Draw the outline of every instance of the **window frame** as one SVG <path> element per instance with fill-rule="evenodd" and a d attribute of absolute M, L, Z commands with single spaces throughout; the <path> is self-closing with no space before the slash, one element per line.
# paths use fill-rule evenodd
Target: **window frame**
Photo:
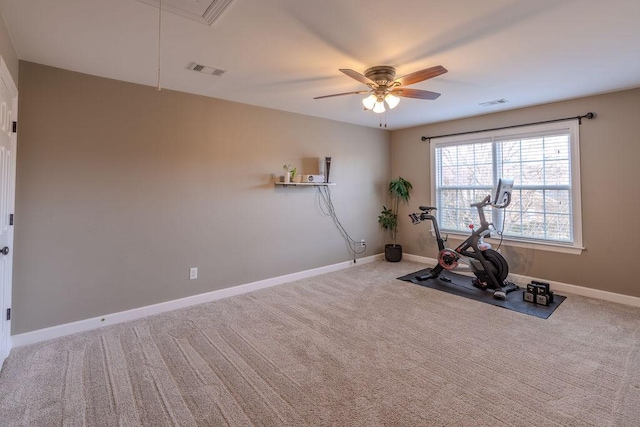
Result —
<path fill-rule="evenodd" d="M 578 119 L 569 121 L 525 126 L 514 128 L 467 133 L 463 135 L 435 138 L 430 142 L 430 160 L 431 200 L 432 206 L 436 206 L 437 199 L 436 186 L 437 182 L 436 157 L 436 148 L 449 145 L 459 145 L 467 143 L 493 142 L 513 138 L 525 138 L 535 136 L 545 136 L 556 133 L 568 133 L 570 137 L 569 147 L 570 151 L 571 185 L 573 241 L 565 243 L 554 241 L 546 241 L 542 239 L 531 239 L 508 236 L 503 236 L 502 245 L 542 250 L 573 254 L 580 254 L 583 250 L 582 219 L 579 129 Z M 446 234 L 456 239 L 465 240 L 469 235 L 461 232 L 446 230 Z M 501 239 L 498 238 L 486 238 L 488 242 L 497 244 Z"/>

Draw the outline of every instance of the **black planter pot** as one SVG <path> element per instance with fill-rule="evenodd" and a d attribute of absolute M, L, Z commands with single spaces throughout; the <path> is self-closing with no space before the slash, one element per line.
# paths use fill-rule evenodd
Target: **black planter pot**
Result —
<path fill-rule="evenodd" d="M 396 245 L 390 244 L 386 244 L 385 247 L 385 259 L 390 262 L 399 262 L 402 258 L 402 246 L 397 244 Z"/>

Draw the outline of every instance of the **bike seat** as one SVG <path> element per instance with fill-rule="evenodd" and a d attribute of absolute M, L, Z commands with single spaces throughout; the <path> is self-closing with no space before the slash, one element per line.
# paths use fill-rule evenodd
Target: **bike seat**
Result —
<path fill-rule="evenodd" d="M 432 210 L 437 210 L 437 208 L 436 207 L 420 206 L 419 205 L 419 209 L 428 213 Z"/>

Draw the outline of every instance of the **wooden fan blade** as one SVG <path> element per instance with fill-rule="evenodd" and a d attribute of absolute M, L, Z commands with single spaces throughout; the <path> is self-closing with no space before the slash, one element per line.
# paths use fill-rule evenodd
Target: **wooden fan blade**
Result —
<path fill-rule="evenodd" d="M 366 85 L 371 84 L 375 85 L 376 83 L 364 75 L 353 70 L 349 69 L 340 69 L 338 70 L 342 72 L 348 76 Z"/>
<path fill-rule="evenodd" d="M 332 97 L 341 96 L 345 95 L 358 94 L 368 93 L 371 91 L 353 91 L 355 92 L 351 92 L 341 93 L 329 95 L 315 97 L 312 99 L 320 99 Z"/>
<path fill-rule="evenodd" d="M 439 93 L 428 91 L 416 89 L 398 88 L 391 91 L 392 94 L 396 96 L 403 97 L 422 99 L 433 100 L 438 98 L 441 94 Z"/>
<path fill-rule="evenodd" d="M 435 66 L 430 68 L 429 68 L 412 73 L 396 79 L 396 82 L 399 82 L 401 86 L 405 86 L 413 84 L 429 79 L 433 78 L 442 74 L 446 73 L 448 70 L 441 66 Z"/>

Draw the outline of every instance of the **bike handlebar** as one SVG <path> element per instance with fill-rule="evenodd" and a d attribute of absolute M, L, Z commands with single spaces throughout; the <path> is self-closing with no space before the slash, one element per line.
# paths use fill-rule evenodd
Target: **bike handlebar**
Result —
<path fill-rule="evenodd" d="M 511 200 L 511 194 L 507 192 L 507 200 L 502 204 L 496 204 L 491 202 L 491 196 L 487 195 L 484 199 L 479 202 L 473 203 L 469 205 L 472 207 L 479 207 L 481 208 L 489 205 L 495 208 L 502 209 L 502 208 L 506 208 L 510 204 Z"/>
<path fill-rule="evenodd" d="M 489 205 L 491 200 L 491 196 L 489 195 L 487 195 L 482 201 L 475 203 L 473 203 L 469 206 L 474 207 L 483 207 Z"/>
<path fill-rule="evenodd" d="M 506 193 L 507 200 L 502 204 L 498 205 L 499 204 L 491 204 L 492 207 L 498 208 L 500 209 L 505 208 L 509 206 L 511 201 L 511 193 Z"/>
<path fill-rule="evenodd" d="M 476 207 L 479 211 L 481 222 L 485 223 L 484 217 L 484 213 L 482 208 L 489 205 L 495 208 L 501 209 L 508 207 L 511 201 L 511 196 L 510 191 L 506 193 L 507 198 L 505 202 L 499 205 L 491 202 L 491 195 L 488 195 L 483 199 L 479 202 L 473 203 L 469 205 L 472 207 Z M 433 218 L 430 211 L 438 209 L 436 207 L 426 206 L 419 206 L 419 208 L 422 212 L 418 213 L 414 213 L 408 214 L 414 224 L 416 224 L 427 219 Z"/>

